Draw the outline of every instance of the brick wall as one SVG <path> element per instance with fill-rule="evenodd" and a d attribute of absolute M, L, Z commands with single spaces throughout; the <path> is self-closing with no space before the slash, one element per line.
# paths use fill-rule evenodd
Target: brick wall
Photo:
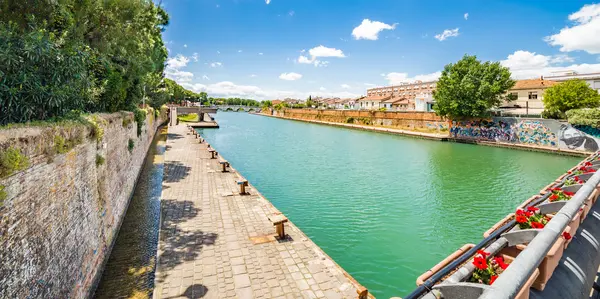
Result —
<path fill-rule="evenodd" d="M 26 169 L 0 181 L 6 188 L 7 198 L 0 210 L 0 298 L 80 298 L 89 297 L 98 279 L 128 205 L 138 174 L 141 169 L 146 153 L 158 126 L 166 115 L 155 120 L 153 113 L 148 113 L 141 135 L 137 136 L 136 122 L 123 123 L 123 117 L 133 118 L 131 112 L 97 115 L 105 134 L 99 142 L 94 138 L 84 138 L 82 142 L 66 153 L 48 157 L 41 148 L 47 147 L 48 137 L 59 132 L 66 135 L 80 133 L 84 136 L 90 136 L 90 128 L 82 125 L 70 128 L 45 127 L 8 129 L 0 131 L 0 145 L 4 148 L 8 145 L 20 148 L 30 159 L 31 165 Z M 105 158 L 104 165 L 96 165 L 97 154 Z M 131 153 L 128 148 L 130 138 L 136 144 Z"/>
<path fill-rule="evenodd" d="M 318 120 L 331 122 L 344 123 L 351 122 L 357 124 L 366 124 L 405 129 L 413 129 L 448 130 L 448 123 L 434 113 L 428 112 L 400 112 L 353 110 L 328 110 L 306 109 L 286 109 L 281 111 L 274 111 L 274 115 L 306 120 Z"/>

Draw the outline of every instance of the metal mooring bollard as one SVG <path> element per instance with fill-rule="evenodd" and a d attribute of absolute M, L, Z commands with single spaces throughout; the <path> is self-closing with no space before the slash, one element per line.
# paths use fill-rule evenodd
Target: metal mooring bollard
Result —
<path fill-rule="evenodd" d="M 239 180 L 241 181 L 237 181 L 237 183 L 240 187 L 240 195 L 245 195 L 247 194 L 245 188 L 247 185 L 248 187 L 248 181 L 246 180 Z"/>
<path fill-rule="evenodd" d="M 222 165 L 222 172 L 228 172 L 227 168 L 230 166 L 228 162 L 226 161 L 222 161 L 218 162 Z"/>

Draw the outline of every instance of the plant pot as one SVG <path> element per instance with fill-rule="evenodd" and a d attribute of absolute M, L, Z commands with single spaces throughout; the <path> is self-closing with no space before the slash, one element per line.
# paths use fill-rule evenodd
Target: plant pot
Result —
<path fill-rule="evenodd" d="M 562 256 L 567 242 L 561 235 L 559 237 L 543 259 L 538 268 L 539 272 L 539 276 L 535 280 L 532 286 L 535 289 L 542 291 L 545 287 L 549 279 L 550 279 Z M 505 248 L 499 253 L 516 258 L 517 255 L 527 247 L 527 244 L 518 244 L 518 245 Z M 517 225 L 510 231 L 513 232 L 519 230 L 521 230 Z M 570 227 L 566 226 L 565 232 L 570 233 Z M 540 229 L 527 229 L 530 230 L 542 230 Z"/>
<path fill-rule="evenodd" d="M 422 285 L 425 280 L 432 276 L 438 271 L 450 263 L 455 260 L 463 254 L 468 250 L 474 246 L 473 244 L 467 244 L 460 249 L 446 258 L 431 269 L 422 275 L 417 280 L 417 284 L 418 286 Z M 539 270 L 535 269 L 534 271 L 514 298 L 517 299 L 528 299 L 529 297 L 531 287 L 535 281 L 539 276 Z M 456 288 L 451 283 L 449 284 L 439 284 L 433 287 L 437 289 L 443 293 L 445 288 Z M 514 258 L 508 255 L 504 254 L 498 254 L 503 257 L 506 262 L 510 265 L 514 260 Z M 484 287 L 486 286 L 478 283 L 462 281 L 463 282 L 459 282 L 463 285 L 471 285 L 479 287 Z M 504 274 L 500 274 L 501 277 Z M 455 293 L 458 290 L 454 290 Z M 467 276 L 467 278 L 471 276 Z"/>
<path fill-rule="evenodd" d="M 461 256 L 466 252 L 475 246 L 475 244 L 465 244 L 459 249 L 451 254 L 440 262 L 424 273 L 417 278 L 416 282 L 417 286 L 421 285 L 428 279 L 440 270 Z"/>
<path fill-rule="evenodd" d="M 539 269 L 535 269 L 535 270 L 519 291 L 515 297 L 515 299 L 529 299 L 530 289 L 533 285 L 540 274 Z M 514 258 L 510 256 L 504 254 L 502 255 L 505 261 L 510 261 L 511 264 L 514 260 Z"/>
<path fill-rule="evenodd" d="M 583 212 L 579 219 L 581 223 L 584 221 L 592 207 L 595 203 L 598 197 L 599 192 L 597 188 L 596 188 L 584 202 L 584 205 L 582 206 Z M 576 193 L 583 185 L 579 184 L 569 186 L 565 187 L 562 188 L 563 191 L 567 191 Z M 546 204 L 551 203 L 548 199 L 541 204 Z M 557 202 L 552 202 L 555 203 Z"/>
<path fill-rule="evenodd" d="M 538 195 L 535 195 L 526 200 L 517 207 L 517 209 L 525 209 L 526 206 L 535 200 L 540 198 L 542 196 Z"/>

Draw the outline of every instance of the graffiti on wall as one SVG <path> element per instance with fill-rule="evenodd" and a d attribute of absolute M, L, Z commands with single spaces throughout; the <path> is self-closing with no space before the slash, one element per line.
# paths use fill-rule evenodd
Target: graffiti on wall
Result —
<path fill-rule="evenodd" d="M 470 139 L 523 144 L 583 151 L 597 151 L 600 147 L 600 138 L 594 136 L 586 133 L 587 128 L 576 128 L 569 124 L 555 120 L 543 119 L 527 119 L 504 117 L 500 117 L 487 120 L 479 120 L 453 121 L 450 131 L 452 137 L 463 139 Z"/>

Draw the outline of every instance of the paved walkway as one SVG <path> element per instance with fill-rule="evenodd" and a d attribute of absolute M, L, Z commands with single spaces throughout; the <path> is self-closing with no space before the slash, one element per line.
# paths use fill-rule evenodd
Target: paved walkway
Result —
<path fill-rule="evenodd" d="M 265 199 L 251 186 L 246 189 L 251 195 L 240 196 L 236 181 L 242 177 L 233 169 L 225 174 L 221 172 L 221 166 L 215 159 L 211 159 L 206 143 L 200 144 L 184 125 L 169 127 L 165 160 L 165 172 L 161 203 L 161 223 L 154 298 L 357 298 L 357 283 L 315 244 L 290 222 L 286 223 L 287 240 L 279 241 L 274 239 L 275 229 L 267 217 L 280 212 Z"/>

